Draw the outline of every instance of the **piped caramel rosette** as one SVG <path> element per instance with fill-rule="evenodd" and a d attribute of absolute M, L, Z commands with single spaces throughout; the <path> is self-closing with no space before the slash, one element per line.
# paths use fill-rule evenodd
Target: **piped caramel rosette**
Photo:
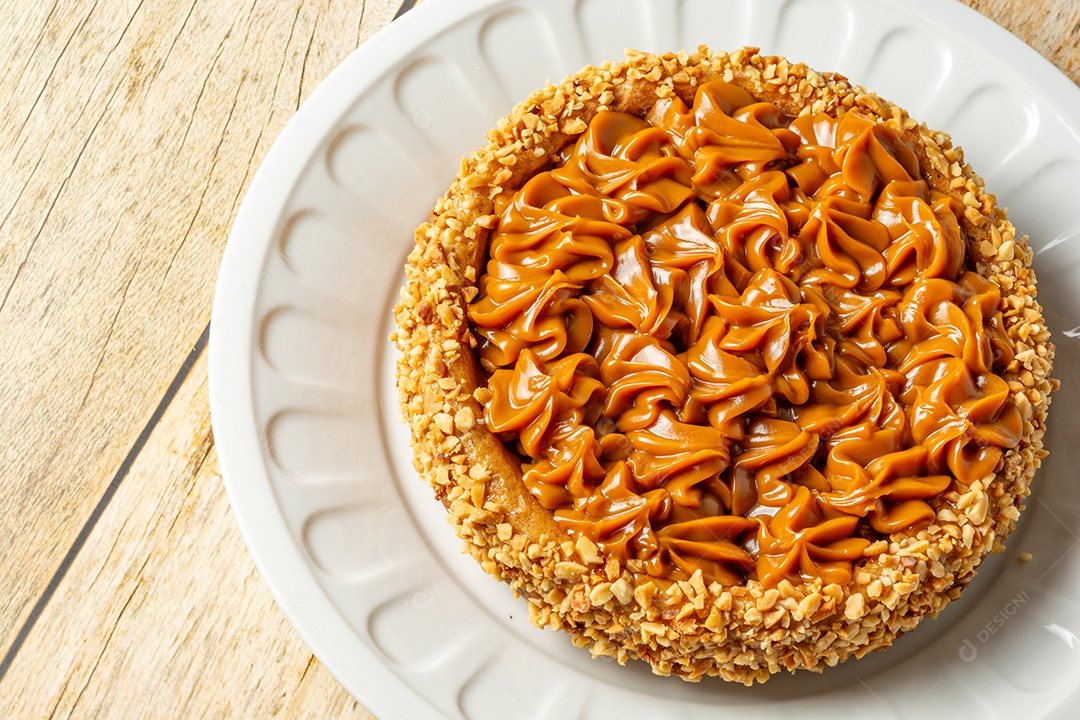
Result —
<path fill-rule="evenodd" d="M 489 137 L 493 143 L 472 157 L 418 234 L 398 315 L 402 411 L 413 429 L 419 470 L 429 479 L 477 561 L 528 599 L 534 623 L 568 630 L 595 654 L 644 659 L 660 674 L 762 682 L 778 670 L 817 669 L 882 646 L 961 594 L 982 558 L 1012 530 L 1040 459 L 1053 353 L 1035 296 L 1028 249 L 946 137 L 916 124 L 902 110 L 833 76 L 747 51 L 715 55 L 703 48 L 693 55 L 630 55 L 626 61 L 585 70 L 528 98 Z"/>

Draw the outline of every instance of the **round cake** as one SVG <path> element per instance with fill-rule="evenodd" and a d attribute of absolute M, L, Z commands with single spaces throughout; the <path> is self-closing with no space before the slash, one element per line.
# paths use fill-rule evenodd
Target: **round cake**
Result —
<path fill-rule="evenodd" d="M 530 95 L 488 134 L 489 144 L 463 160 L 460 172 L 417 233 L 396 315 L 401 411 L 412 432 L 417 470 L 431 483 L 470 555 L 527 601 L 534 624 L 564 630 L 594 654 L 647 661 L 655 673 L 696 680 L 709 674 L 749 684 L 783 670 L 820 669 L 883 647 L 960 596 L 983 559 L 1013 530 L 1041 457 L 1053 352 L 1036 298 L 1030 251 L 949 138 L 846 79 L 747 48 L 726 54 L 704 48 L 661 56 L 631 51 L 624 60 L 588 68 Z"/>

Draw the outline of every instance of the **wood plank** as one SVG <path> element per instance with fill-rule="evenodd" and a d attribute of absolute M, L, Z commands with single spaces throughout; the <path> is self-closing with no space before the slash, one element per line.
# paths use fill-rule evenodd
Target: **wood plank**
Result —
<path fill-rule="evenodd" d="M 240 717 L 306 717 L 371 718 L 315 659 L 273 601 L 242 540 L 223 491 L 210 429 L 206 361 L 202 356 L 192 370 L 25 643 L 0 686 L 0 718 L 126 718 L 146 716 L 197 718 Z"/>
<path fill-rule="evenodd" d="M 1080 85 L 1080 3 L 1057 0 L 1032 0 L 1024 2 L 1017 0 L 962 0 L 965 4 L 990 18 L 1017 36 L 1058 67 L 1076 84 Z"/>
<path fill-rule="evenodd" d="M 183 2 L 57 0 L 53 3 L 19 3 L 15 21 L 0 28 L 0 45 L 15 49 L 3 81 L 5 121 L 0 127 L 0 279 L 0 393 L 6 408 L 0 416 L 0 478 L 0 537 L 0 651 L 8 647 L 180 365 L 208 321 L 213 287 L 226 235 L 246 186 L 266 151 L 304 96 L 398 5 L 396 0 L 344 2 L 325 0 L 190 0 Z"/>

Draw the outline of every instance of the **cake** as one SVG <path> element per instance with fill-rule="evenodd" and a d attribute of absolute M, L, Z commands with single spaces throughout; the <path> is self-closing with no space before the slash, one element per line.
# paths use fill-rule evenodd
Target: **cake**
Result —
<path fill-rule="evenodd" d="M 816 670 L 883 647 L 960 596 L 982 559 L 1012 532 L 1041 457 L 1054 351 L 1036 297 L 1030 250 L 948 137 L 844 78 L 744 48 L 728 54 L 701 47 L 692 53 L 629 53 L 624 60 L 587 68 L 526 98 L 488 134 L 489 144 L 462 160 L 460 173 L 417 232 L 392 338 L 401 352 L 397 375 L 402 414 L 411 428 L 417 471 L 431 484 L 469 554 L 527 601 L 533 624 L 565 631 L 594 655 L 647 661 L 656 674 L 754 683 L 781 671 Z"/>

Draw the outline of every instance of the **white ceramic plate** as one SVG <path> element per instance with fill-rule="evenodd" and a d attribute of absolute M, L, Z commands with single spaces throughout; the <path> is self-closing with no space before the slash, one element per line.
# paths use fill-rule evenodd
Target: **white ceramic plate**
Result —
<path fill-rule="evenodd" d="M 750 711 L 758 718 L 982 716 L 1066 717 L 1080 695 L 1080 551 L 1080 494 L 1074 491 L 1076 419 L 1080 284 L 1080 90 L 1020 41 L 958 3 L 836 0 L 649 2 L 645 0 L 431 0 L 366 43 L 323 83 L 285 129 L 253 181 L 229 239 L 215 297 L 210 352 L 213 425 L 226 486 L 243 533 L 276 599 L 319 658 L 360 702 L 382 718 L 692 718 Z M 753 689 L 713 681 L 692 685 L 651 675 L 643 665 L 593 661 L 563 635 L 530 627 L 525 605 L 464 557 L 438 503 L 412 470 L 406 432 L 397 419 L 389 319 L 414 229 L 457 171 L 459 157 L 482 144 L 484 131 L 530 91 L 588 63 L 620 57 L 625 46 L 657 51 L 695 48 L 700 42 L 724 49 L 751 43 L 823 70 L 836 69 L 908 108 L 914 116 L 952 133 L 1035 247 L 1040 293 L 1059 347 L 1055 375 L 1066 384 L 1055 398 L 1049 459 L 1038 476 L 1036 493 L 1007 552 L 988 561 L 962 601 L 883 652 L 817 675 L 782 676 Z"/>

